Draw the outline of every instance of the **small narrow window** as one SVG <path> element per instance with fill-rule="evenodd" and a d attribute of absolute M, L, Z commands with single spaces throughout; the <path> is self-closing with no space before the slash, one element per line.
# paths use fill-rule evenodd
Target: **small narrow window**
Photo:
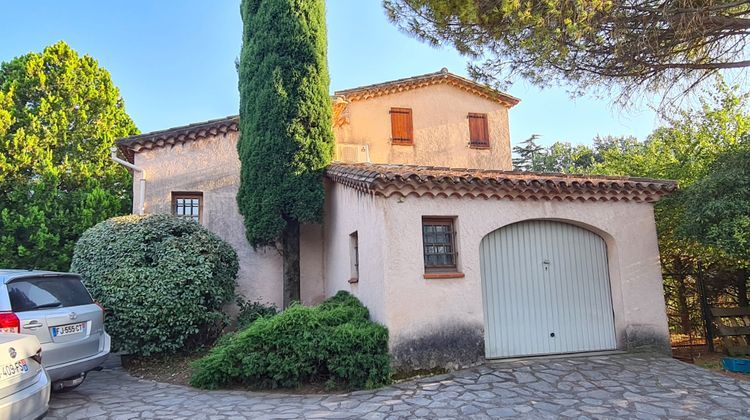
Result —
<path fill-rule="evenodd" d="M 489 134 L 487 116 L 486 114 L 470 113 L 468 115 L 470 138 L 470 146 L 478 148 L 487 148 L 490 146 L 489 141 Z"/>
<path fill-rule="evenodd" d="M 201 223 L 202 219 L 202 214 L 203 194 L 200 192 L 172 192 L 172 214 L 180 218 L 193 220 L 196 222 Z"/>
<path fill-rule="evenodd" d="M 412 111 L 410 108 L 391 108 L 390 110 L 392 134 L 391 139 L 391 143 L 394 145 L 413 145 L 413 134 Z"/>
<path fill-rule="evenodd" d="M 454 220 L 451 218 L 444 218 L 424 217 L 422 223 L 422 228 L 424 252 L 424 260 L 425 272 L 455 272 L 457 267 L 457 253 L 455 247 L 455 237 Z"/>
<path fill-rule="evenodd" d="M 357 283 L 359 279 L 359 257 L 358 234 L 356 231 L 350 234 L 350 255 L 351 275 L 348 283 Z"/>

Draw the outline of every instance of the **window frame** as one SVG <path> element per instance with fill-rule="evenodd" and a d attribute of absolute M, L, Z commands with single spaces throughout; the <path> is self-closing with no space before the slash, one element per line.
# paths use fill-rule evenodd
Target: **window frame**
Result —
<path fill-rule="evenodd" d="M 389 112 L 391 127 L 391 134 L 390 139 L 391 145 L 406 146 L 414 146 L 413 114 L 412 108 L 400 107 L 391 107 Z M 399 138 L 395 136 L 394 114 L 404 115 L 408 115 L 408 123 L 406 129 L 408 138 Z"/>
<path fill-rule="evenodd" d="M 173 216 L 183 219 L 186 219 L 195 221 L 194 216 L 178 215 L 177 212 L 178 205 L 177 204 L 177 200 L 182 199 L 198 199 L 198 218 L 197 223 L 202 224 L 203 220 L 203 211 L 204 197 L 203 192 L 195 191 L 180 191 L 174 192 L 171 192 L 171 211 Z M 189 208 L 193 208 L 192 204 Z"/>
<path fill-rule="evenodd" d="M 458 251 L 456 245 L 457 241 L 456 236 L 456 217 L 442 216 L 424 216 L 422 219 L 421 229 L 422 241 L 422 248 L 424 271 L 426 275 L 431 274 L 458 273 Z M 450 254 L 436 253 L 430 255 L 452 255 L 453 264 L 447 265 L 428 265 L 427 251 L 427 247 L 431 245 L 434 246 L 447 245 L 444 243 L 433 242 L 429 243 L 426 240 L 425 226 L 439 226 L 437 225 L 449 226 L 450 244 L 452 251 Z"/>
<path fill-rule="evenodd" d="M 467 120 L 469 128 L 469 147 L 477 149 L 490 149 L 490 135 L 489 130 L 488 115 L 485 113 L 473 113 L 469 112 L 467 116 Z M 482 119 L 482 129 L 487 138 L 484 140 L 475 141 L 472 130 L 472 119 Z"/>
<path fill-rule="evenodd" d="M 350 279 L 347 281 L 352 284 L 359 282 L 359 267 L 360 263 L 359 254 L 359 250 L 358 231 L 354 231 L 349 235 L 350 257 Z"/>

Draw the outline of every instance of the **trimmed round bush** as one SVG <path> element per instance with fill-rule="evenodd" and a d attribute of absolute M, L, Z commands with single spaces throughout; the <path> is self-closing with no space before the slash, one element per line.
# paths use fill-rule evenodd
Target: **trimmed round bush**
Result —
<path fill-rule="evenodd" d="M 390 361 L 388 353 L 388 333 L 386 328 L 369 320 L 369 312 L 355 297 L 343 291 L 319 306 L 309 307 L 297 304 L 274 316 L 258 318 L 245 329 L 224 339 L 205 357 L 194 362 L 191 385 L 202 388 L 214 389 L 237 384 L 260 388 L 295 387 L 311 382 L 324 383 L 329 387 L 372 388 L 384 385 L 390 381 Z"/>
<path fill-rule="evenodd" d="M 167 215 L 132 216 L 111 218 L 87 230 L 76 244 L 71 270 L 80 274 L 93 297 L 106 308 L 105 327 L 112 337 L 114 349 L 130 354 L 144 356 L 188 351 L 213 343 L 229 319 L 222 309 L 234 296 L 238 266 L 237 254 L 231 246 L 197 223 Z"/>

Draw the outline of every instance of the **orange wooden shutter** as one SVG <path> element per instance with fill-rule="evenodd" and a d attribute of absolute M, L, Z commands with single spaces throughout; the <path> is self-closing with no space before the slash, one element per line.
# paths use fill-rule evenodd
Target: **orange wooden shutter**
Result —
<path fill-rule="evenodd" d="M 486 114 L 481 114 L 471 113 L 468 115 L 470 135 L 470 143 L 472 146 L 485 147 L 489 147 L 489 134 L 487 118 Z"/>
<path fill-rule="evenodd" d="M 413 144 L 413 135 L 412 112 L 411 108 L 391 108 L 390 112 L 392 133 L 392 144 L 407 145 Z"/>

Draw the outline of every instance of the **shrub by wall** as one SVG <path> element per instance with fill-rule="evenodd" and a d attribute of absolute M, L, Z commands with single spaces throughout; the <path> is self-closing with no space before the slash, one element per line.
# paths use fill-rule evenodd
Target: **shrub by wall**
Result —
<path fill-rule="evenodd" d="M 106 308 L 105 325 L 113 340 L 113 347 L 121 351 L 136 355 L 168 354 L 196 348 L 213 342 L 229 319 L 221 308 L 233 299 L 238 267 L 237 255 L 232 247 L 197 223 L 165 215 L 116 217 L 102 222 L 87 230 L 76 244 L 71 270 L 81 274 L 87 287 L 95 299 Z"/>
<path fill-rule="evenodd" d="M 242 330 L 261 317 L 269 317 L 277 314 L 278 310 L 275 304 L 265 303 L 258 301 L 249 301 L 238 295 L 235 302 L 238 309 L 237 320 L 237 329 Z"/>
<path fill-rule="evenodd" d="M 224 340 L 205 357 L 194 363 L 191 384 L 196 387 L 212 389 L 238 384 L 261 388 L 294 387 L 313 382 L 317 383 L 324 382 L 330 387 L 338 386 L 350 388 L 374 388 L 388 383 L 390 376 L 387 329 L 369 320 L 369 312 L 357 299 L 348 293 L 342 291 L 317 307 L 294 305 L 278 315 L 260 318 L 241 331 Z"/>

